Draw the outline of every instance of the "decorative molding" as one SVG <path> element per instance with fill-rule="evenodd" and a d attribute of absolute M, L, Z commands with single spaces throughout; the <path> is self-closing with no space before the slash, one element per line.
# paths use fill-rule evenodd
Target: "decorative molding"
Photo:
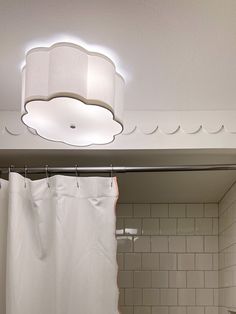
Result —
<path fill-rule="evenodd" d="M 170 135 L 179 132 L 187 134 L 196 134 L 199 132 L 205 132 L 211 134 L 216 134 L 220 132 L 236 133 L 236 111 L 171 111 L 167 112 L 161 111 L 125 111 L 124 129 L 123 134 L 128 136 L 136 131 L 139 131 L 147 135 L 157 132 Z"/>
<path fill-rule="evenodd" d="M 40 138 L 35 131 L 25 126 L 21 121 L 20 112 L 8 111 L 0 111 L 0 149 L 96 149 L 163 149 L 226 148 L 236 148 L 236 111 L 172 111 L 168 112 L 158 111 L 124 111 L 124 130 L 122 134 L 117 136 L 114 142 L 106 145 L 93 145 L 85 148 L 72 146 L 61 143 L 56 143 Z"/>

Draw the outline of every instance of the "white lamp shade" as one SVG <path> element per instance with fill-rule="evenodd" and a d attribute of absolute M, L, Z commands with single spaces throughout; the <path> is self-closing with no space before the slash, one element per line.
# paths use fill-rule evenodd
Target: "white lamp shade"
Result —
<path fill-rule="evenodd" d="M 122 132 L 122 116 L 123 110 L 124 80 L 116 71 L 115 66 L 109 58 L 97 53 L 91 53 L 77 45 L 66 43 L 60 43 L 47 48 L 36 48 L 29 51 L 26 57 L 26 64 L 23 70 L 22 77 L 22 120 L 28 126 L 36 130 L 39 135 L 49 140 L 60 141 L 72 145 L 85 146 L 93 144 L 104 144 L 113 141 L 115 136 Z"/>

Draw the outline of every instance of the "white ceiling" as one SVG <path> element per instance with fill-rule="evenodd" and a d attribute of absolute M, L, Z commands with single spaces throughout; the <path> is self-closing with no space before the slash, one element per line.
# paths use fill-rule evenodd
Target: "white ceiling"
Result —
<path fill-rule="evenodd" d="M 20 67 L 24 59 L 25 51 L 34 45 L 41 45 L 60 40 L 72 40 L 78 42 L 84 41 L 89 45 L 96 45 L 106 48 L 110 53 L 127 81 L 125 110 L 200 110 L 235 109 L 236 102 L 236 0 L 230 0 L 91 0 L 0 0 L 0 40 L 1 44 L 0 55 L 0 109 L 20 110 L 21 78 Z"/>

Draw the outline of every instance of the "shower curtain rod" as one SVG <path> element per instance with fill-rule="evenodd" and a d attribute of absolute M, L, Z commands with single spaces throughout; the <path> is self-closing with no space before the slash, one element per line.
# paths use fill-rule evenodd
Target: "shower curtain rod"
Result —
<path fill-rule="evenodd" d="M 7 174 L 10 172 L 15 172 L 23 174 L 41 174 L 45 173 L 52 174 L 61 173 L 65 174 L 74 173 L 81 173 L 79 174 L 88 173 L 132 173 L 155 172 L 177 172 L 184 171 L 182 172 L 191 171 L 207 171 L 230 170 L 236 170 L 236 164 L 207 164 L 203 165 L 181 165 L 159 166 L 130 166 L 126 167 L 122 166 L 117 166 L 89 167 L 82 167 L 78 166 L 70 167 L 50 167 L 46 165 L 45 167 L 16 167 L 12 166 L 8 167 L 0 167 L 0 174 Z"/>

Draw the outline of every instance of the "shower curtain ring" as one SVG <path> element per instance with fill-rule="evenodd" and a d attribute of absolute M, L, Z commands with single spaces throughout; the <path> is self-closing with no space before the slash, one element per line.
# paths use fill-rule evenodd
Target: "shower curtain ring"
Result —
<path fill-rule="evenodd" d="M 78 168 L 78 164 L 76 164 L 75 167 L 76 178 L 77 184 L 78 189 L 79 187 L 79 181 L 78 176 L 79 178 Z"/>
<path fill-rule="evenodd" d="M 49 179 L 48 169 L 48 165 L 45 165 L 45 170 L 47 182 L 48 188 L 50 188 Z"/>
<path fill-rule="evenodd" d="M 8 167 L 8 177 L 10 174 L 13 167 L 14 169 L 14 165 L 10 165 L 10 167 Z"/>
<path fill-rule="evenodd" d="M 111 163 L 111 171 L 110 175 L 111 179 L 111 188 L 113 185 L 113 166 Z"/>
<path fill-rule="evenodd" d="M 9 179 L 12 167 L 13 168 L 14 168 L 13 164 L 12 166 L 11 164 L 8 168 L 8 179 Z"/>
<path fill-rule="evenodd" d="M 26 189 L 27 185 L 27 181 L 26 183 L 27 175 L 27 167 L 25 164 L 24 169 L 24 186 Z"/>

